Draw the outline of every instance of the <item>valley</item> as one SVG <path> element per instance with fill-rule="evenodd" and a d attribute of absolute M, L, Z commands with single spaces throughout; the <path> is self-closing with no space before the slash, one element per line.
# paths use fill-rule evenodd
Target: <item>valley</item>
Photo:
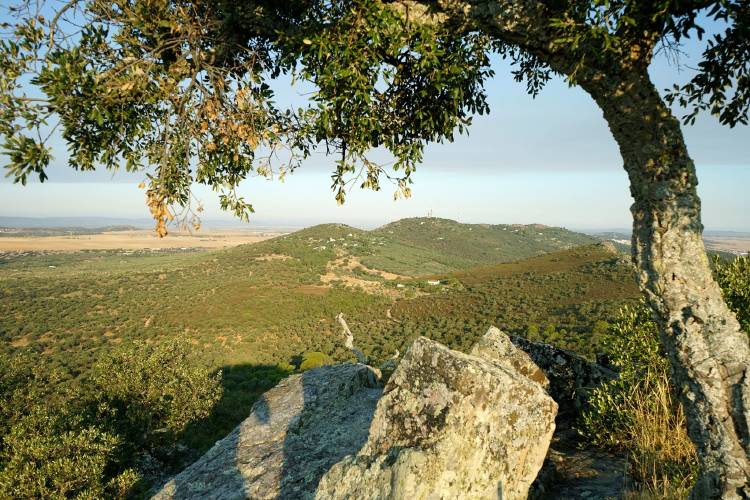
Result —
<path fill-rule="evenodd" d="M 70 385 L 87 377 L 89 367 L 101 356 L 123 344 L 141 341 L 152 344 L 176 337 L 190 341 L 204 366 L 212 370 L 222 369 L 224 395 L 209 420 L 189 436 L 188 445 L 201 451 L 245 417 L 256 396 L 296 369 L 304 353 L 320 352 L 337 361 L 353 360 L 334 317 L 343 312 L 360 348 L 375 366 L 405 349 L 420 334 L 466 352 L 491 324 L 512 333 L 574 349 L 591 358 L 604 349 L 600 337 L 621 306 L 639 297 L 627 259 L 609 246 L 587 236 L 562 229 L 537 226 L 491 226 L 467 225 L 441 219 L 405 219 L 369 232 L 338 224 L 322 225 L 252 244 L 211 251 L 138 251 L 116 250 L 6 256 L 0 263 L 0 341 L 5 352 L 31 352 L 35 361 L 63 371 Z"/>

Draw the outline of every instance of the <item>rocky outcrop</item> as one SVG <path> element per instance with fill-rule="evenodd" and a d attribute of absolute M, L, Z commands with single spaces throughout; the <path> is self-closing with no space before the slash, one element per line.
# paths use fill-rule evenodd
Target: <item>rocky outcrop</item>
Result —
<path fill-rule="evenodd" d="M 368 499 L 393 498 L 425 499 L 430 498 L 491 498 L 514 499 L 524 498 L 543 463 L 553 431 L 557 406 L 539 382 L 530 379 L 515 368 L 513 361 L 502 359 L 498 346 L 510 351 L 512 347 L 497 340 L 503 335 L 498 330 L 489 332 L 476 352 L 477 356 L 462 354 L 425 338 L 418 338 L 406 354 L 387 384 L 372 421 L 368 440 L 356 456 L 346 457 L 321 478 L 317 495 L 319 499 L 348 498 Z"/>
<path fill-rule="evenodd" d="M 287 378 L 256 402 L 249 417 L 197 461 L 162 487 L 155 495 L 155 499 L 253 499 L 425 498 L 525 498 L 543 463 L 554 430 L 557 405 L 545 390 L 551 383 L 540 369 L 499 330 L 492 328 L 467 356 L 426 338 L 417 339 L 395 369 L 384 391 L 379 385 L 379 371 L 363 364 L 345 364 L 314 369 Z"/>
<path fill-rule="evenodd" d="M 567 350 L 558 348 L 548 344 L 533 342 L 521 337 L 511 336 L 511 340 L 516 347 L 528 354 L 534 364 L 541 369 L 549 380 L 549 393 L 559 405 L 560 411 L 568 416 L 577 415 L 585 405 L 590 390 L 605 381 L 613 379 L 617 376 L 615 372 L 596 363 L 591 362 L 579 355 Z"/>
<path fill-rule="evenodd" d="M 161 500 L 170 499 L 238 499 L 242 498 L 265 499 L 298 499 L 311 498 L 315 493 L 320 477 L 334 464 L 347 455 L 357 452 L 366 440 L 371 419 L 382 390 L 378 385 L 375 372 L 369 367 L 361 364 L 344 364 L 335 366 L 318 368 L 291 376 L 266 393 L 253 406 L 250 416 L 225 438 L 219 441 L 201 458 L 167 483 L 153 498 Z"/>
<path fill-rule="evenodd" d="M 545 389 L 549 389 L 549 381 L 545 373 L 534 362 L 527 353 L 516 347 L 508 336 L 492 325 L 486 333 L 473 347 L 470 354 L 484 358 L 494 362 L 499 365 L 513 371 L 513 370 L 542 385 Z"/>

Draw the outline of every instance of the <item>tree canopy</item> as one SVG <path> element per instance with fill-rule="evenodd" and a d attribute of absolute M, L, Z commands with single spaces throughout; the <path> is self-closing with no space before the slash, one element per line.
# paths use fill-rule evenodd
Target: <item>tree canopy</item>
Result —
<path fill-rule="evenodd" d="M 58 132 L 68 144 L 70 166 L 82 170 L 97 168 L 143 170 L 148 178 L 147 201 L 161 237 L 180 206 L 190 214 L 193 207 L 190 186 L 200 182 L 218 190 L 221 207 L 247 218 L 253 207 L 236 193 L 239 183 L 250 176 L 282 176 L 295 169 L 314 149 L 323 148 L 335 158 L 332 186 L 341 204 L 350 183 L 378 190 L 383 176 L 397 184 L 397 195 L 409 196 L 412 175 L 427 143 L 451 140 L 469 126 L 473 115 L 488 112 L 486 89 L 491 75 L 490 56 L 495 53 L 513 62 L 513 75 L 534 96 L 555 73 L 582 87 L 599 106 L 622 155 L 633 198 L 633 256 L 641 286 L 659 323 L 661 336 L 688 421 L 688 431 L 701 460 L 701 475 L 692 493 L 695 498 L 749 498 L 750 483 L 750 344 L 714 279 L 705 254 L 696 173 L 677 120 L 663 100 L 685 106 L 688 124 L 704 109 L 727 125 L 747 124 L 750 104 L 750 5 L 747 0 L 312 0 L 231 2 L 224 0 L 70 0 L 58 4 L 21 0 L 13 8 L 0 45 L 0 124 L 9 175 L 22 184 L 33 174 L 43 180 L 52 155 L 47 139 Z M 647 71 L 657 50 L 678 51 L 684 38 L 703 35 L 706 22 L 713 22 L 719 33 L 706 40 L 702 59 L 691 81 L 659 94 Z M 307 106 L 292 110 L 275 103 L 272 83 L 281 77 L 308 81 L 315 90 Z M 392 169 L 369 160 L 368 151 L 380 147 L 392 154 Z"/>
<path fill-rule="evenodd" d="M 253 206 L 237 194 L 237 185 L 249 176 L 285 176 L 315 149 L 323 148 L 333 156 L 332 186 L 341 204 L 349 184 L 356 182 L 365 188 L 379 189 L 382 177 L 397 184 L 396 196 L 410 194 L 411 175 L 419 163 L 426 143 L 450 140 L 469 126 L 473 115 L 487 113 L 486 86 L 491 75 L 490 56 L 494 53 L 513 61 L 513 76 L 535 96 L 556 71 L 574 83 L 579 69 L 589 70 L 614 56 L 647 66 L 657 45 L 671 51 L 685 37 L 703 35 L 699 19 L 723 21 L 726 30 L 708 41 L 699 70 L 688 84 L 672 89 L 668 98 L 689 108 L 688 121 L 700 110 L 709 110 L 727 124 L 747 123 L 749 101 L 750 11 L 745 1 L 562 1 L 509 3 L 499 2 L 430 2 L 366 0 L 224 1 L 116 0 L 72 0 L 61 4 L 23 1 L 9 8 L 0 45 L 0 126 L 8 176 L 24 184 L 31 175 L 45 181 L 52 154 L 48 138 L 59 133 L 69 146 L 69 166 L 79 170 L 101 168 L 148 172 L 148 204 L 161 236 L 178 208 L 197 209 L 189 191 L 193 183 L 207 184 L 217 190 L 222 207 L 245 219 Z M 272 89 L 279 78 L 308 81 L 316 88 L 306 107 L 291 109 L 278 105 Z M 372 148 L 384 148 L 393 156 L 390 166 L 375 163 L 367 157 Z M 551 64 L 547 53 L 565 53 L 563 67 Z M 520 29 L 496 21 L 515 16 Z"/>

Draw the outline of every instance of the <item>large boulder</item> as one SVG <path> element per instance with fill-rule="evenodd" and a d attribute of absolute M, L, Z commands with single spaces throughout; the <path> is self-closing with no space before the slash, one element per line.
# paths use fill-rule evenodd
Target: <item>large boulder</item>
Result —
<path fill-rule="evenodd" d="M 474 345 L 470 353 L 472 355 L 482 357 L 510 370 L 516 371 L 530 379 L 539 383 L 546 389 L 549 389 L 549 381 L 544 371 L 537 366 L 527 353 L 516 347 L 508 336 L 497 328 L 492 325 L 482 338 Z"/>
<path fill-rule="evenodd" d="M 266 393 L 253 406 L 249 417 L 223 439 L 219 441 L 201 458 L 167 483 L 153 498 L 158 499 L 238 499 L 242 498 L 265 499 L 312 499 L 322 474 L 345 456 L 357 452 L 366 440 L 371 419 L 382 390 L 378 385 L 377 374 L 371 367 L 360 364 L 343 364 L 314 369 L 288 378 Z"/>
<path fill-rule="evenodd" d="M 534 342 L 518 336 L 512 336 L 511 340 L 516 347 L 528 354 L 534 364 L 544 372 L 549 380 L 549 393 L 559 405 L 561 413 L 573 419 L 585 407 L 591 389 L 606 381 L 616 378 L 617 374 L 612 370 L 591 361 L 571 351 L 559 348 L 549 344 Z"/>
<path fill-rule="evenodd" d="M 556 404 L 540 383 L 527 377 L 510 363 L 497 358 L 497 353 L 491 349 L 479 348 L 476 356 L 460 353 L 428 339 L 419 337 L 408 351 L 387 384 L 372 421 L 368 440 L 358 453 L 339 462 L 321 479 L 316 497 L 320 499 L 339 498 L 375 499 L 392 498 L 425 499 L 484 498 L 525 499 L 530 486 L 542 465 L 555 427 Z"/>

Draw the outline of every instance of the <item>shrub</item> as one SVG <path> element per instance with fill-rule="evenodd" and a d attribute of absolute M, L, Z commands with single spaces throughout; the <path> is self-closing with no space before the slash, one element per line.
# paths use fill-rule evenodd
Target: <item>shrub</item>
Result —
<path fill-rule="evenodd" d="M 97 420 L 104 422 L 107 428 L 124 438 L 125 444 L 137 454 L 147 452 L 163 458 L 170 453 L 181 432 L 192 422 L 208 417 L 213 407 L 222 395 L 221 382 L 221 372 L 211 375 L 208 369 L 201 367 L 190 353 L 192 347 L 186 340 L 172 339 L 161 343 L 151 345 L 139 341 L 115 350 L 93 366 L 89 382 Z"/>
<path fill-rule="evenodd" d="M 137 474 L 131 470 L 108 471 L 115 458 L 120 444 L 120 438 L 86 422 L 74 402 L 79 401 L 80 391 L 60 383 L 66 377 L 62 372 L 45 366 L 26 353 L 0 357 L 0 471 L 0 498 L 54 498 L 75 497 L 94 498 L 103 496 L 120 497 L 137 481 Z"/>
<path fill-rule="evenodd" d="M 149 463 L 166 468 L 170 465 L 166 460 L 187 425 L 207 416 L 221 395 L 220 374 L 211 375 L 206 369 L 196 366 L 187 342 L 172 340 L 153 346 L 138 342 L 120 347 L 94 365 L 89 380 L 74 381 L 29 355 L 0 356 L 0 498 L 32 497 L 37 498 L 79 498 L 124 497 L 131 492 Z"/>
<path fill-rule="evenodd" d="M 742 328 L 746 333 L 750 333 L 750 257 L 746 256 L 742 257 L 738 257 L 731 261 L 727 261 L 715 255 L 713 262 L 717 281 L 722 289 L 723 295 L 728 305 L 736 314 Z"/>
<path fill-rule="evenodd" d="M 657 498 L 680 498 L 687 494 L 697 472 L 697 458 L 694 447 L 687 434 L 685 417 L 682 408 L 673 395 L 668 362 L 659 344 L 657 326 L 652 319 L 650 309 L 643 303 L 636 307 L 624 308 L 610 327 L 605 342 L 612 357 L 612 362 L 620 371 L 619 378 L 592 390 L 589 409 L 583 414 L 581 430 L 591 444 L 608 448 L 627 451 L 629 458 L 629 475 L 637 490 Z"/>
<path fill-rule="evenodd" d="M 653 322 L 649 308 L 642 302 L 637 308 L 624 308 L 605 336 L 605 341 L 613 363 L 620 371 L 619 379 L 605 384 L 593 391 L 589 409 L 583 414 L 581 430 L 592 444 L 627 451 L 630 457 L 629 472 L 641 496 L 661 498 L 685 498 L 696 475 L 698 465 L 694 448 L 687 435 L 685 417 L 681 407 L 674 397 L 670 377 L 669 365 L 659 343 L 657 325 Z M 713 261 L 716 279 L 728 305 L 735 313 L 743 329 L 750 333 L 750 258 L 738 257 L 731 262 L 715 256 Z"/>
<path fill-rule="evenodd" d="M 316 351 L 311 351 L 303 354 L 301 363 L 300 364 L 300 370 L 303 371 L 323 366 L 335 364 L 331 357 L 324 353 Z"/>
<path fill-rule="evenodd" d="M 111 476 L 107 470 L 116 455 L 120 442 L 119 438 L 92 425 L 86 425 L 77 417 L 64 412 L 49 410 L 42 405 L 36 405 L 29 413 L 14 424 L 3 438 L 2 467 L 0 471 L 0 498 L 82 498 L 123 497 L 138 479 L 137 473 L 129 468 Z"/>

